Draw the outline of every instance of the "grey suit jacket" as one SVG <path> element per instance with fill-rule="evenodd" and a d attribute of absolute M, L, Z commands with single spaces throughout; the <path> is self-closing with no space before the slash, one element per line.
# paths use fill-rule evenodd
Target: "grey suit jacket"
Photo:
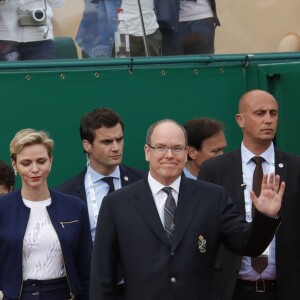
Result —
<path fill-rule="evenodd" d="M 282 181 L 286 181 L 286 190 L 283 198 L 282 209 L 283 221 L 276 234 L 276 264 L 279 298 L 280 300 L 295 299 L 299 297 L 300 293 L 300 219 L 299 215 L 300 209 L 300 157 L 288 154 L 275 148 L 275 173 L 280 175 Z M 240 213 L 245 215 L 245 209 L 242 171 L 241 152 L 240 148 L 231 152 L 206 161 L 202 163 L 198 179 L 222 185 L 236 204 Z M 242 257 L 232 253 L 222 246 L 219 251 L 215 264 L 216 284 L 219 296 L 221 300 L 231 300 L 234 292 Z"/>
<path fill-rule="evenodd" d="M 101 224 L 97 226 L 95 243 L 93 251 L 90 294 L 90 300 L 100 300 L 115 299 L 117 281 L 116 272 L 118 262 L 122 265 L 125 283 L 125 299 L 132 300 L 149 300 L 216 299 L 213 284 L 213 267 L 217 250 L 221 241 L 234 252 L 256 255 L 262 252 L 271 240 L 279 221 L 257 214 L 251 227 L 237 211 L 235 206 L 222 187 L 186 178 L 182 178 L 180 186 L 176 215 L 174 239 L 170 245 L 157 211 L 147 179 L 146 178 L 108 195 L 103 200 L 100 212 Z M 258 239 L 254 237 L 255 232 L 261 232 L 264 227 L 264 235 L 259 235 Z"/>

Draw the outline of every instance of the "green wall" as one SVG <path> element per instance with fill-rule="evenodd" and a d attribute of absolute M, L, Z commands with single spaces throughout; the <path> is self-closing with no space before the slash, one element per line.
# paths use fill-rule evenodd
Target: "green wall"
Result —
<path fill-rule="evenodd" d="M 191 118 L 208 116 L 225 122 L 228 151 L 241 143 L 241 133 L 234 119 L 239 98 L 246 90 L 260 88 L 271 91 L 277 97 L 280 107 L 279 127 L 276 142 L 283 150 L 300 154 L 300 142 L 297 124 L 300 107 L 298 93 L 300 66 L 300 54 L 276 54 L 196 56 L 172 58 L 144 58 L 112 60 L 81 60 L 34 62 L 18 62 L 0 63 L 1 114 L 0 123 L 0 158 L 9 162 L 9 143 L 18 130 L 29 127 L 46 130 L 55 141 L 54 162 L 49 181 L 51 187 L 55 186 L 81 171 L 85 164 L 86 159 L 83 153 L 79 133 L 79 123 L 82 115 L 96 107 L 110 107 L 119 113 L 125 124 L 125 136 L 124 163 L 141 168 L 147 168 L 144 158 L 143 149 L 146 131 L 149 125 L 162 118 L 171 118 L 183 123 Z"/>

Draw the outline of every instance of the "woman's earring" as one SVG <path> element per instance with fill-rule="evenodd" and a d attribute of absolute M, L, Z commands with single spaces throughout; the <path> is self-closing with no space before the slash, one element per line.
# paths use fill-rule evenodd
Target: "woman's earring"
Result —
<path fill-rule="evenodd" d="M 18 174 L 18 173 L 17 169 L 14 169 L 14 175 L 17 176 Z"/>

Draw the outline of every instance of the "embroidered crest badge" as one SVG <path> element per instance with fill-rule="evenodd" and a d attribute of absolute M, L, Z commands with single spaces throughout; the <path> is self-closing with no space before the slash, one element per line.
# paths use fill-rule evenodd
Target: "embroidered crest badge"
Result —
<path fill-rule="evenodd" d="M 206 251 L 206 241 L 202 235 L 199 235 L 198 240 L 198 248 L 200 252 L 201 253 L 205 253 Z"/>

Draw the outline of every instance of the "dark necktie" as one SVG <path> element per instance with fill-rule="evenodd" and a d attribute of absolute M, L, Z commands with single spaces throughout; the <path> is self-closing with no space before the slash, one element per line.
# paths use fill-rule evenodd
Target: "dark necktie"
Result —
<path fill-rule="evenodd" d="M 175 200 L 172 194 L 172 188 L 170 187 L 166 187 L 161 190 L 168 194 L 164 207 L 164 224 L 165 230 L 169 239 L 172 240 L 175 227 L 175 219 L 176 205 Z"/>
<path fill-rule="evenodd" d="M 108 194 L 114 191 L 115 191 L 115 189 L 113 181 L 113 177 L 103 177 L 101 180 L 107 183 L 109 186 Z"/>
<path fill-rule="evenodd" d="M 253 174 L 252 189 L 256 196 L 259 197 L 261 190 L 261 186 L 263 177 L 263 173 L 262 164 L 265 160 L 261 157 L 260 156 L 256 156 L 252 158 L 252 161 L 256 164 L 255 169 Z"/>
<path fill-rule="evenodd" d="M 253 174 L 252 189 L 256 196 L 259 197 L 259 196 L 261 192 L 261 186 L 263 177 L 263 173 L 262 164 L 264 160 L 265 159 L 259 156 L 256 156 L 252 158 L 252 161 L 256 164 L 255 169 Z M 251 264 L 254 269 L 259 273 L 262 273 L 268 265 L 268 258 L 265 256 L 260 256 L 256 257 L 252 257 L 251 260 Z M 255 212 L 255 208 L 253 205 L 252 207 L 252 214 L 253 216 Z"/>

